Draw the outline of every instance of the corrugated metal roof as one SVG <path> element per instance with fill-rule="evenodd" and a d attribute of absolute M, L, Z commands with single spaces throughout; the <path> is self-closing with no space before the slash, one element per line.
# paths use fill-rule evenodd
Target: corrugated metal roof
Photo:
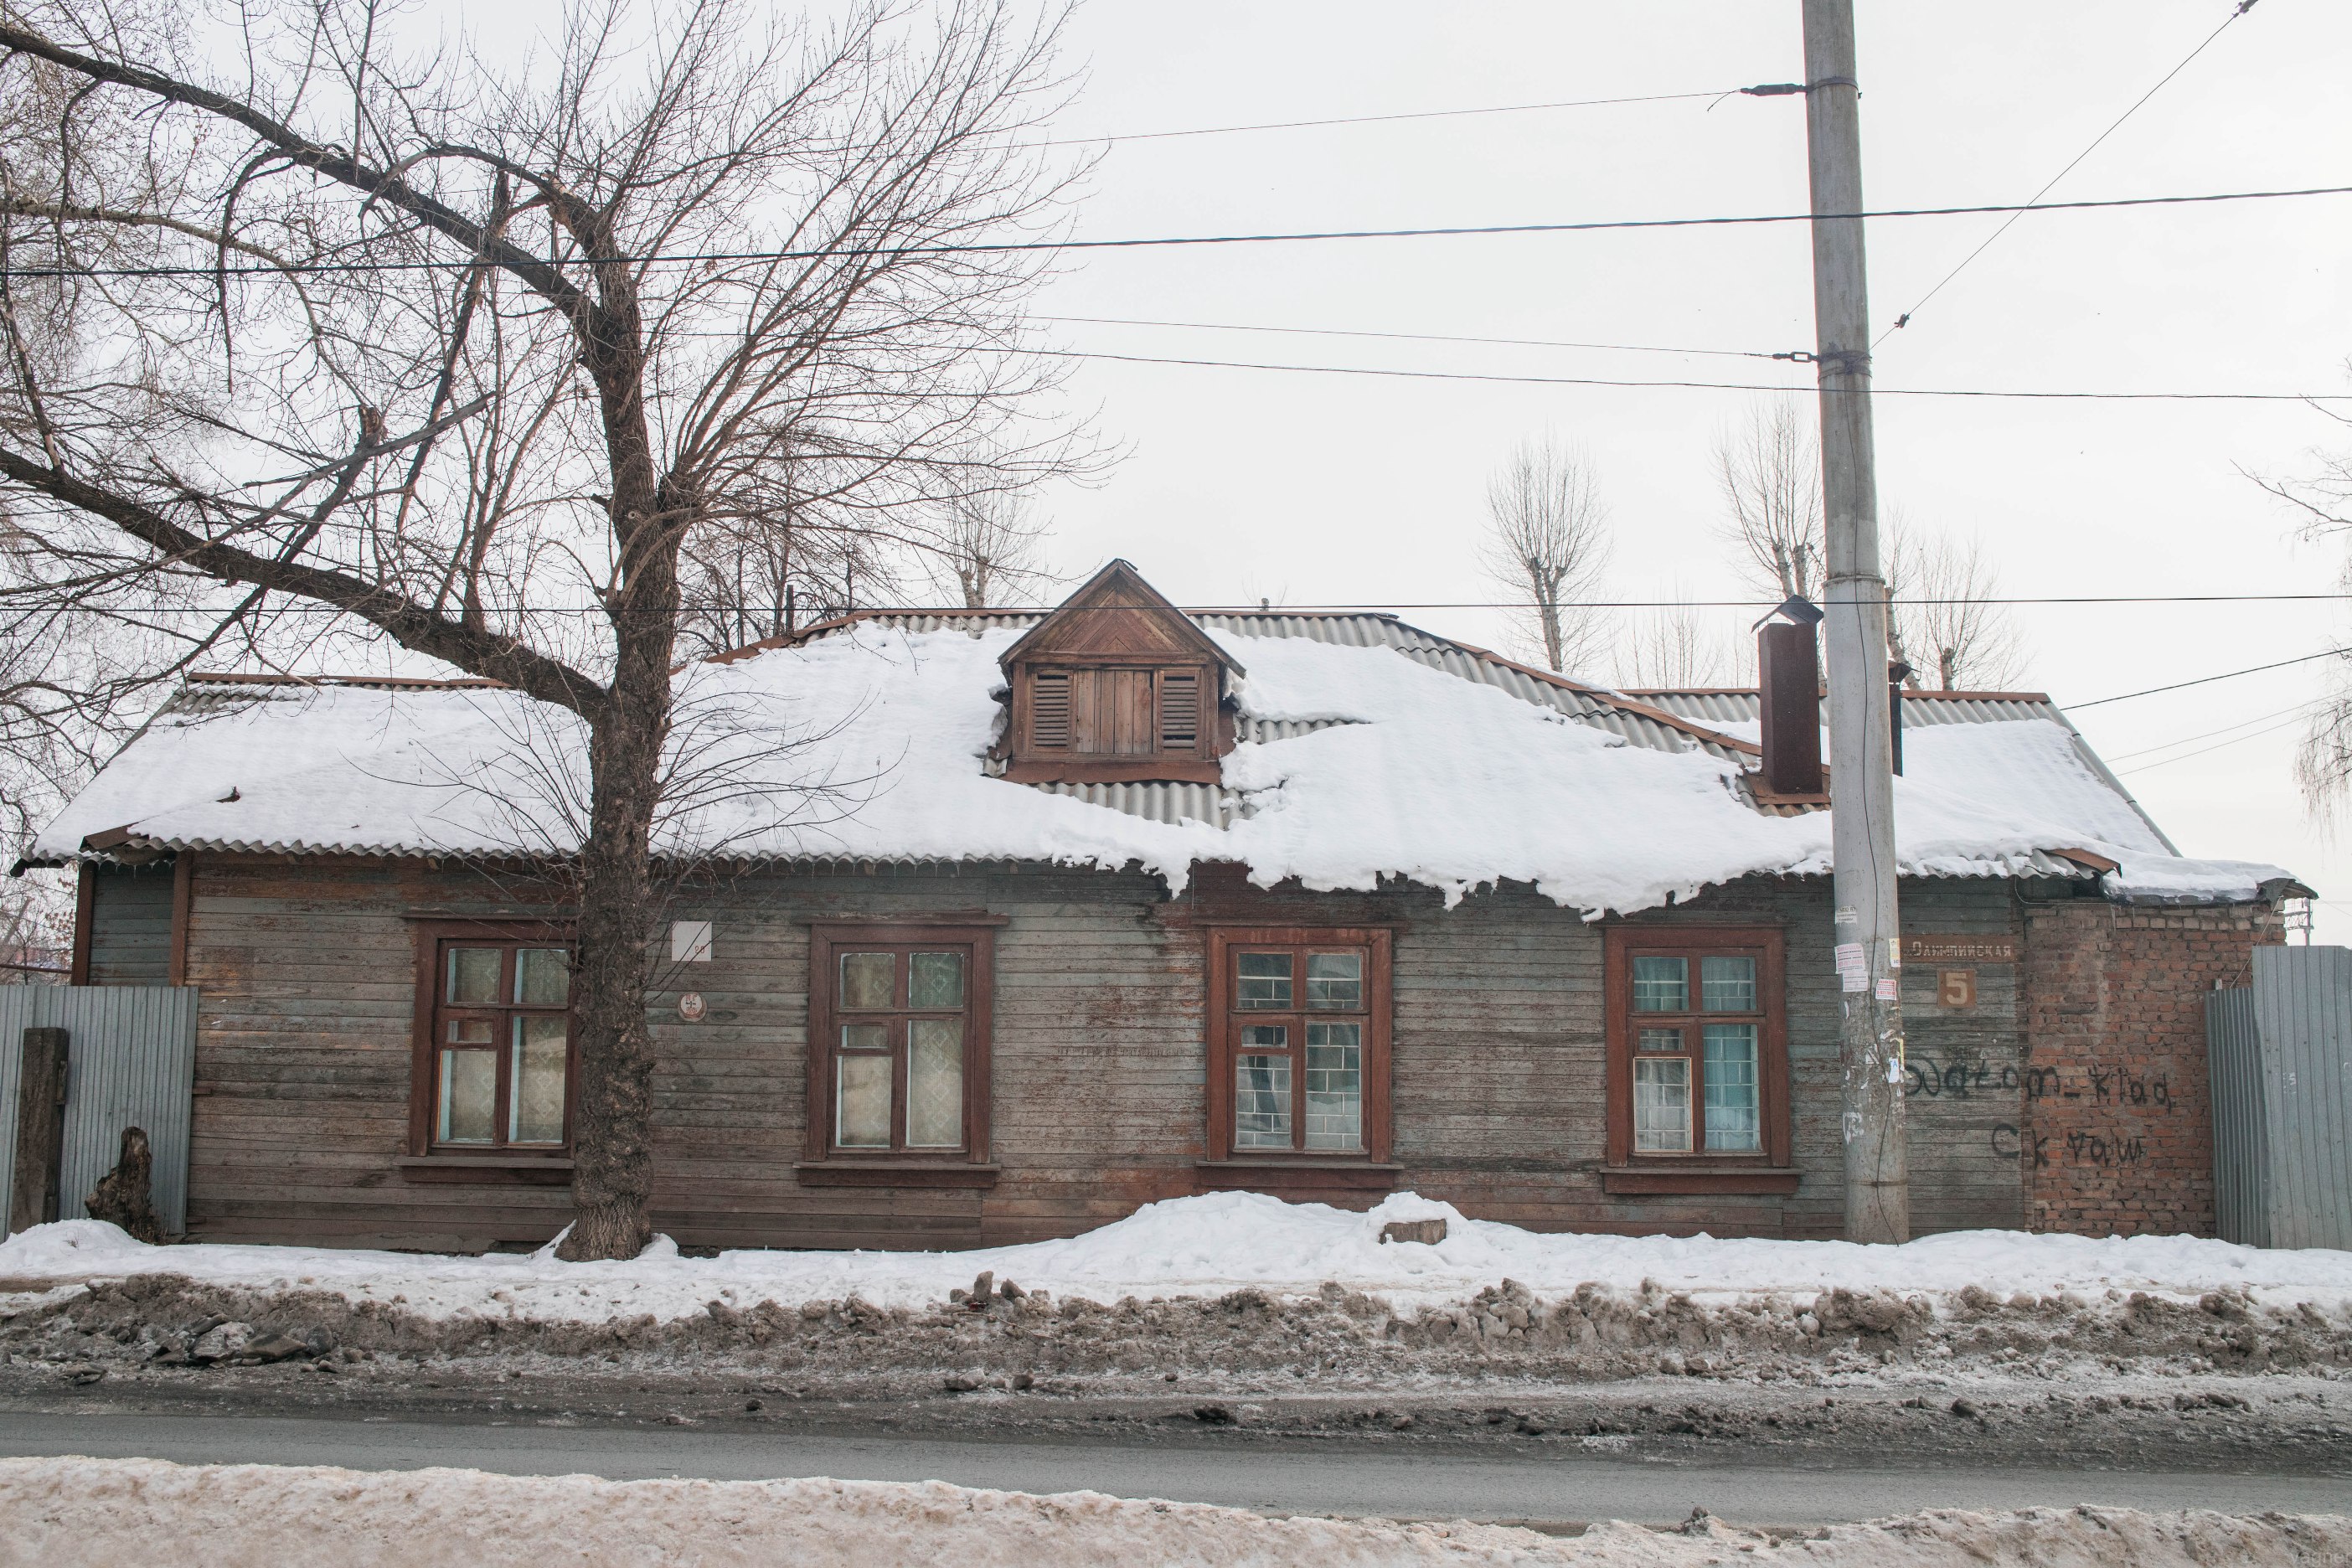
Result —
<path fill-rule="evenodd" d="M 2070 732 L 2076 753 L 2105 785 L 2121 796 L 2164 846 L 2178 855 L 2178 847 L 2098 755 L 2058 705 L 2045 694 L 2024 692 L 1979 693 L 1905 689 L 1901 714 L 1906 728 L 1926 728 L 1949 724 L 1981 724 L 2041 720 L 2059 724 Z M 1703 723 L 1760 723 L 1760 698 L 1755 690 L 1707 689 L 1697 690 L 1646 689 L 1627 694 L 1673 713 Z M 1827 724 L 1827 699 L 1823 699 L 1822 723 Z"/>
<path fill-rule="evenodd" d="M 1675 753 L 1695 750 L 1751 768 L 1757 756 L 1754 743 L 1714 726 L 1753 726 L 1760 717 L 1758 692 L 1738 689 L 1609 690 L 1543 672 L 1380 613 L 1262 609 L 1194 609 L 1184 613 L 1203 627 L 1248 637 L 1297 637 L 1339 646 L 1387 648 L 1456 679 L 1492 687 L 1644 748 Z M 1055 783 L 1031 786 L 1160 823 L 1196 821 L 1223 828 L 1252 814 L 1244 794 L 1219 784 L 1149 781 L 1120 783 Z M 2048 698 L 2038 693 L 1905 693 L 1905 723 L 1913 726 L 2046 720 L 2066 727 L 2084 762 L 2163 838 L 2156 826 Z M 716 657 L 727 663 L 771 648 L 848 634 L 869 625 L 908 633 L 1028 629 L 1051 613 L 1043 609 L 954 610 L 878 609 L 860 611 Z M 215 681 L 198 677 L 174 695 L 147 722 L 200 719 L 275 699 L 272 690 L 316 685 L 482 686 L 497 684 L 471 679 L 443 682 L 345 678 L 301 680 L 266 677 Z M 2079 865 L 2036 851 L 1987 861 L 1982 875 L 2079 879 L 2094 875 Z M 296 854 L 403 853 L 390 845 L 218 842 L 184 847 Z M 1237 721 L 1237 739 L 1255 742 L 1284 740 L 1328 727 L 1339 721 L 1275 721 L 1244 717 Z M 1756 809 L 1785 816 L 1818 807 L 1755 805 Z"/>
<path fill-rule="evenodd" d="M 1756 750 L 1741 737 L 1710 734 L 1712 725 L 1756 723 L 1761 711 L 1757 691 L 1738 689 L 1612 691 L 1538 671 L 1382 613 L 1290 611 L 1268 608 L 1187 610 L 1197 625 L 1243 637 L 1298 637 L 1338 646 L 1385 647 L 1457 679 L 1496 689 L 1648 749 L 1675 753 L 1696 750 L 1751 768 Z M 1251 812 L 1241 794 L 1218 785 L 1144 782 L 1119 784 L 1050 784 L 1032 786 L 1160 822 L 1196 820 L 1225 827 Z M 1044 609 L 970 611 L 877 609 L 858 612 L 806 628 L 782 642 L 804 642 L 877 625 L 908 633 L 1028 629 L 1051 613 Z M 1906 724 L 1983 723 L 2043 718 L 2074 729 L 2047 697 L 2033 693 L 1906 694 Z M 2080 866 L 2038 851 L 1987 862 L 1987 875 L 2081 879 L 2095 875 Z M 1243 719 L 1236 738 L 1249 742 L 1277 741 L 1327 727 L 1328 721 L 1297 722 Z M 2147 822 L 2147 815 L 2076 732 L 2074 744 L 2086 762 Z M 1817 806 L 1757 804 L 1750 805 L 1775 816 L 1802 814 Z"/>

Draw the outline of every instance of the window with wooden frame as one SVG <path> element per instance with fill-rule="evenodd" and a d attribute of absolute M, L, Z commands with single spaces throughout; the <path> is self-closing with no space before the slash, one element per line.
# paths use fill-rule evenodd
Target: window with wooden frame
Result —
<path fill-rule="evenodd" d="M 1607 931 L 1605 962 L 1609 1043 L 1608 1160 L 1603 1184 L 1612 1192 L 1791 1191 L 1797 1179 L 1789 1167 L 1789 1076 L 1783 1013 L 1782 940 L 1776 928 L 1623 926 Z"/>
<path fill-rule="evenodd" d="M 444 922 L 420 925 L 417 931 L 417 1026 L 412 1085 L 412 1153 L 423 1156 L 510 1156 L 525 1160 L 561 1156 L 569 1146 L 575 1065 L 571 1014 L 571 934 L 563 926 Z"/>
<path fill-rule="evenodd" d="M 816 926 L 812 934 L 808 1121 L 803 1181 L 856 1181 L 879 1174 L 894 1184 L 917 1184 L 926 1170 L 949 1181 L 989 1166 L 989 1075 L 995 925 L 961 920 L 951 922 L 844 922 Z"/>
<path fill-rule="evenodd" d="M 1379 1163 L 1388 1160 L 1390 1144 L 1391 932 L 1384 929 L 1219 928 L 1208 932 L 1209 1043 L 1206 1148 L 1210 1161 Z"/>

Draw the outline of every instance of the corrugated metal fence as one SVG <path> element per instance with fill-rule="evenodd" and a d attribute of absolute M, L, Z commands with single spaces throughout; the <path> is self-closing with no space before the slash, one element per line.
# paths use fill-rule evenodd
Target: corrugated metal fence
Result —
<path fill-rule="evenodd" d="M 2217 1227 L 2222 1238 L 2257 1247 L 2352 1248 L 2352 949 L 2330 946 L 2273 946 L 2254 949 L 2252 985 L 2213 993 L 2208 1002 L 2209 1057 L 2214 1120 Z"/>
<path fill-rule="evenodd" d="M 190 987 L 0 985 L 0 1215 L 6 1213 L 17 1118 L 16 1100 L 23 1031 L 29 1026 L 62 1027 L 68 1035 L 68 1088 L 60 1183 L 60 1217 L 87 1217 L 82 1200 L 115 1164 L 122 1129 L 136 1125 L 148 1132 L 152 1158 L 152 1205 L 166 1235 L 185 1230 L 197 991 Z"/>

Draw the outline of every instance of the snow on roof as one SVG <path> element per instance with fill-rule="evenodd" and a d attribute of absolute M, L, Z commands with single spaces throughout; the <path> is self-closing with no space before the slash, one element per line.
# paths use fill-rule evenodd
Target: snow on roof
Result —
<path fill-rule="evenodd" d="M 1365 636 L 1244 635 L 1255 617 L 1201 616 L 1203 627 L 1250 672 L 1238 685 L 1241 743 L 1225 758 L 1223 786 L 1030 786 L 990 776 L 983 759 L 1001 725 L 999 658 L 1021 633 L 1014 618 L 919 628 L 877 618 L 681 675 L 677 746 L 688 783 L 657 832 L 658 848 L 786 859 L 1023 860 L 1150 870 L 1179 889 L 1194 861 L 1239 861 L 1265 886 L 1294 877 L 1311 889 L 1368 889 L 1397 877 L 1442 889 L 1449 900 L 1509 879 L 1590 915 L 1649 908 L 1749 873 L 1825 874 L 1830 868 L 1830 815 L 1760 813 L 1741 788 L 1742 747 L 1720 743 L 1700 724 L 1535 674 L 1393 622 Z M 66 858 L 113 829 L 156 847 L 467 856 L 561 852 L 576 843 L 584 773 L 578 721 L 502 688 L 201 682 L 164 707 L 44 832 L 36 854 Z M 1914 876 L 2046 874 L 2052 849 L 2079 849 L 2117 863 L 2107 888 L 2119 898 L 2249 900 L 2286 873 L 2267 865 L 2181 859 L 2059 721 L 2032 718 L 1913 730 L 1896 794 L 1902 868 Z M 1142 811 L 1120 809 L 1123 792 L 1185 790 Z"/>

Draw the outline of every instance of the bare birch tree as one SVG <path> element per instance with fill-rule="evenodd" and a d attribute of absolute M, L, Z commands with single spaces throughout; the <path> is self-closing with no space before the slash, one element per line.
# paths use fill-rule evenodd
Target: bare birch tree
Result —
<path fill-rule="evenodd" d="M 215 11 L 142 10 L 109 0 L 5 0 L 0 6 L 0 91 L 59 106 L 41 139 L 11 152 L 0 208 L 9 356 L 0 396 L 0 506 L 33 547 L 44 604 L 128 615 L 201 603 L 209 618 L 179 620 L 178 658 L 231 646 L 264 660 L 331 634 L 374 637 L 527 693 L 582 740 L 587 819 L 563 870 L 576 919 L 573 1258 L 633 1257 L 650 1236 L 649 911 L 658 907 L 653 833 L 677 724 L 671 676 L 691 606 L 684 542 L 721 525 L 749 531 L 803 501 L 878 538 L 897 517 L 966 491 L 1029 483 L 1076 460 L 1067 433 L 1022 417 L 1055 373 L 1027 353 L 1023 304 L 1048 258 L 1066 211 L 1067 173 L 1047 163 L 1037 127 L 1057 102 L 1056 16 L 1024 26 L 1007 0 L 940 0 L 928 10 L 854 0 L 834 23 L 774 23 L 740 0 L 583 0 L 540 54 L 490 60 L 421 37 L 378 0 L 220 0 Z M 14 329 L 37 311 L 45 337 Z"/>
<path fill-rule="evenodd" d="M 921 547 L 921 558 L 932 585 L 970 610 L 1036 601 L 1058 580 L 1045 564 L 1046 525 L 1032 517 L 1030 499 L 1016 492 L 982 492 L 950 501 L 934 525 L 934 536 Z"/>
<path fill-rule="evenodd" d="M 1593 595 L 1604 579 L 1611 546 L 1608 513 L 1589 457 L 1549 437 L 1521 444 L 1488 484 L 1489 528 L 1483 552 L 1486 571 L 1511 599 L 1518 626 L 1555 673 L 1583 665 L 1598 655 L 1606 634 L 1606 617 L 1576 603 Z"/>
<path fill-rule="evenodd" d="M 1764 592 L 1818 599 L 1822 590 L 1825 556 L 1822 471 L 1817 439 L 1794 398 L 1752 406 L 1743 426 L 1718 437 L 1715 453 L 1717 481 L 1727 508 L 1725 533 L 1738 547 L 1743 573 Z"/>
<path fill-rule="evenodd" d="M 2000 595 L 1999 577 L 1977 539 L 1922 533 L 1897 512 L 1890 527 L 1886 567 L 1891 655 L 1913 668 L 1906 685 L 1947 690 L 2013 690 L 2024 678 L 2024 645 L 2009 607 L 1991 602 Z"/>
<path fill-rule="evenodd" d="M 1748 661 L 1739 658 L 1734 630 L 1704 611 L 1689 605 L 1674 605 L 1629 612 L 1614 640 L 1614 678 L 1620 688 L 1692 689 L 1734 684 L 1743 679 Z"/>
<path fill-rule="evenodd" d="M 2308 724 L 2298 751 L 2294 772 L 2308 809 L 2326 824 L 2352 798 L 2352 658 L 2339 657 L 2328 661 L 2332 687 Z M 2315 542 L 2352 536 L 2352 447 L 2314 452 L 2315 470 L 2306 476 L 2284 478 L 2248 474 L 2254 481 L 2294 510 L 2304 537 Z M 2352 431 L 2352 416 L 2315 404 L 2320 412 Z M 2352 590 L 2352 558 L 2348 558 L 2338 583 Z"/>

